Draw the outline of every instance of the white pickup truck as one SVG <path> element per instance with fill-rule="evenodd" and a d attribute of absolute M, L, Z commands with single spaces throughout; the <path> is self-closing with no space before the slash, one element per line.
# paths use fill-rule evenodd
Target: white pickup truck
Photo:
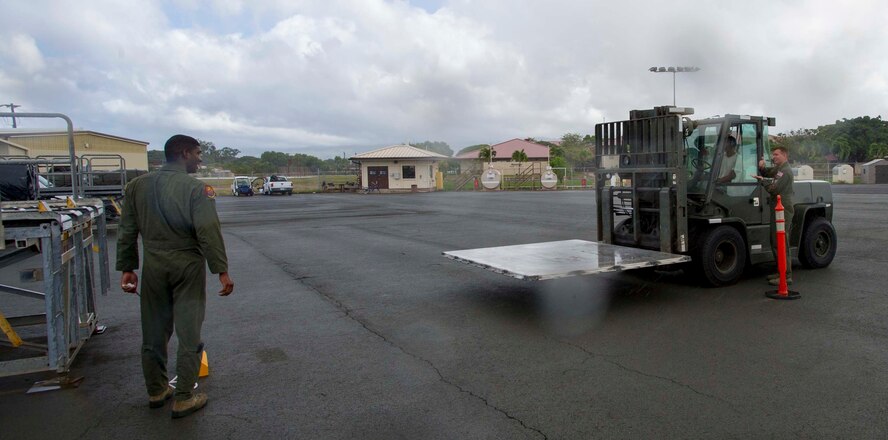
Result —
<path fill-rule="evenodd" d="M 267 195 L 280 194 L 292 195 L 293 189 L 292 184 L 287 177 L 278 175 L 272 175 L 264 178 L 261 193 Z"/>

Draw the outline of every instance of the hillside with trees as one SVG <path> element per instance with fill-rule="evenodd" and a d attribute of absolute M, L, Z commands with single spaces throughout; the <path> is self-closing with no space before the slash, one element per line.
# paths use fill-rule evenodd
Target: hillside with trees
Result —
<path fill-rule="evenodd" d="M 851 119 L 842 119 L 832 124 L 821 126 L 815 129 L 802 129 L 791 131 L 787 134 L 780 134 L 773 140 L 774 144 L 786 147 L 789 151 L 793 161 L 813 163 L 826 161 L 859 162 L 866 162 L 871 160 L 888 156 L 888 122 L 882 120 L 881 116 L 874 117 L 864 116 Z"/>
<path fill-rule="evenodd" d="M 238 157 L 240 153 L 239 149 L 229 147 L 217 148 L 212 141 L 199 140 L 202 153 L 203 165 L 209 168 L 217 168 L 229 170 L 236 174 L 248 175 L 278 173 L 293 174 L 303 174 L 350 169 L 354 167 L 347 158 L 336 156 L 331 159 L 320 159 L 314 156 L 300 153 L 288 153 L 273 151 L 265 151 L 258 157 L 249 155 Z M 149 150 L 148 159 L 152 167 L 163 163 L 165 157 L 162 150 Z"/>

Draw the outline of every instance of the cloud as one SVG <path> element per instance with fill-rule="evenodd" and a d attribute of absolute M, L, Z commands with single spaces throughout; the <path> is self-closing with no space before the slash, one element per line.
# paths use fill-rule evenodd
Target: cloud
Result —
<path fill-rule="evenodd" d="M 29 110 L 70 112 L 78 125 L 162 144 L 171 133 L 193 130 L 220 146 L 309 152 L 324 156 L 407 141 L 442 140 L 454 148 L 521 137 L 556 138 L 567 132 L 592 133 L 596 122 L 626 118 L 628 110 L 672 103 L 672 77 L 646 71 L 652 65 L 698 65 L 702 71 L 676 77 L 677 104 L 695 106 L 698 116 L 728 113 L 758 113 L 777 117 L 779 130 L 821 125 L 843 117 L 879 114 L 888 104 L 888 59 L 878 56 L 888 32 L 881 22 L 888 13 L 888 3 L 864 0 L 846 6 L 820 0 L 732 4 L 679 0 L 667 4 L 641 0 L 630 5 L 582 1 L 526 2 L 452 0 L 417 2 L 372 0 L 243 2 L 234 0 L 197 0 L 175 3 L 147 0 L 134 5 L 108 1 L 87 4 L 12 2 L 0 23 L 14 38 L 0 50 L 0 96 L 12 96 Z"/>
<path fill-rule="evenodd" d="M 44 69 L 46 65 L 43 56 L 34 39 L 30 35 L 16 34 L 11 37 L 7 42 L 0 46 L 0 59 L 4 60 L 3 64 L 12 70 L 16 70 L 26 75 L 32 75 L 39 72 Z"/>
<path fill-rule="evenodd" d="M 355 142 L 351 139 L 320 133 L 315 133 L 299 128 L 251 125 L 241 120 L 236 119 L 226 112 L 206 113 L 198 109 L 181 107 L 176 109 L 170 117 L 185 130 L 194 132 L 201 137 L 217 134 L 226 135 L 234 135 L 249 139 L 271 141 L 271 145 L 305 145 L 338 146 Z"/>

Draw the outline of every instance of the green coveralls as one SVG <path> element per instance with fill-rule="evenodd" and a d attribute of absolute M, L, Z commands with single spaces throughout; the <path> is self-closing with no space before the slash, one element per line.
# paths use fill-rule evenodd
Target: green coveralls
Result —
<path fill-rule="evenodd" d="M 124 205 L 118 234 L 116 270 L 121 271 L 133 271 L 139 268 L 139 253 L 137 239 L 141 233 L 144 260 L 141 277 L 142 367 L 149 395 L 159 395 L 165 391 L 169 380 L 166 367 L 167 359 L 167 346 L 174 327 L 178 339 L 176 400 L 185 400 L 190 398 L 198 376 L 203 345 L 201 341 L 201 328 L 204 317 L 206 297 L 206 264 L 213 274 L 227 272 L 227 260 L 220 225 L 215 208 L 215 194 L 212 188 L 187 174 L 184 164 L 167 164 L 159 171 L 147 174 L 132 180 L 126 187 Z"/>
<path fill-rule="evenodd" d="M 776 228 L 776 214 L 775 210 L 777 203 L 777 195 L 781 195 L 781 202 L 784 208 L 786 261 L 786 278 L 792 278 L 792 261 L 790 247 L 790 235 L 794 212 L 794 208 L 792 199 L 793 193 L 793 177 L 792 170 L 788 162 L 780 166 L 768 167 L 760 169 L 762 177 L 767 177 L 773 179 L 770 183 L 763 180 L 762 183 L 765 189 L 770 195 L 770 202 L 769 206 L 770 214 L 771 247 L 776 263 L 777 253 Z"/>

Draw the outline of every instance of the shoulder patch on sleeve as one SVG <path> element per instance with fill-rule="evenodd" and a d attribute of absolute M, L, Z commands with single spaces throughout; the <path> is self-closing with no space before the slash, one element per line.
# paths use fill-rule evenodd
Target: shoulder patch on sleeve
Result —
<path fill-rule="evenodd" d="M 205 185 L 204 190 L 204 194 L 207 198 L 211 199 L 215 199 L 216 195 L 215 191 L 213 187 L 209 185 Z"/>

